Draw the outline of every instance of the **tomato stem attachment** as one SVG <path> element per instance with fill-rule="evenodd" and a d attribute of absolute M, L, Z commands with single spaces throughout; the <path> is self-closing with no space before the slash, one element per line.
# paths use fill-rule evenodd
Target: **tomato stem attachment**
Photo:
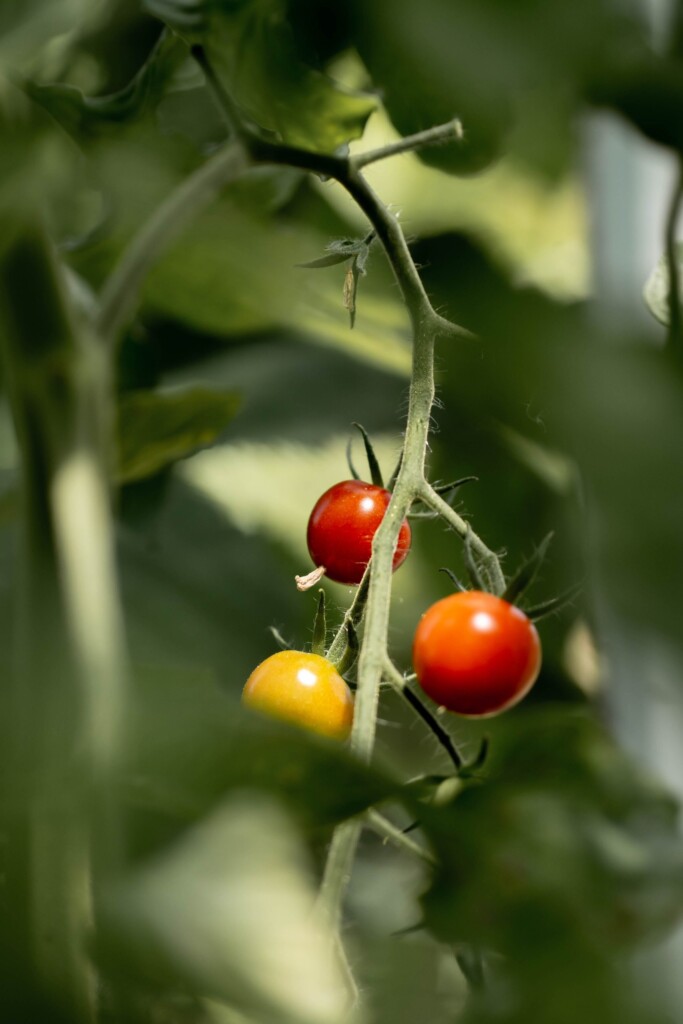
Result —
<path fill-rule="evenodd" d="M 435 864 L 435 859 L 429 850 L 409 837 L 404 829 L 400 829 L 374 808 L 370 808 L 366 813 L 365 818 L 367 826 L 386 841 L 414 855 L 432 865 Z"/>
<path fill-rule="evenodd" d="M 321 581 L 326 572 L 325 566 L 319 566 L 304 576 L 295 575 L 295 581 L 297 589 L 303 593 L 311 589 Z"/>

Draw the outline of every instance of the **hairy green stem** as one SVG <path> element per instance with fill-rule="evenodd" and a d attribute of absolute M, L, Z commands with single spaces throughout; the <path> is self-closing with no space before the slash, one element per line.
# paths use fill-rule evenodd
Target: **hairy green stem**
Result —
<path fill-rule="evenodd" d="M 482 540 L 471 529 L 468 522 L 461 517 L 428 483 L 424 482 L 421 486 L 418 496 L 422 501 L 436 512 L 464 539 L 468 538 L 472 550 L 480 561 L 490 581 L 494 593 L 500 596 L 505 592 L 506 584 L 498 556 L 486 546 Z"/>
<path fill-rule="evenodd" d="M 430 864 L 435 864 L 434 858 L 429 851 L 396 826 L 383 815 L 374 809 L 366 811 L 365 821 L 367 826 L 387 841 Z"/>
<path fill-rule="evenodd" d="M 358 170 L 372 163 L 398 155 L 432 146 L 436 146 L 462 139 L 463 135 L 462 123 L 457 119 L 448 122 L 405 137 L 382 147 L 359 154 L 351 158 L 352 165 Z"/>

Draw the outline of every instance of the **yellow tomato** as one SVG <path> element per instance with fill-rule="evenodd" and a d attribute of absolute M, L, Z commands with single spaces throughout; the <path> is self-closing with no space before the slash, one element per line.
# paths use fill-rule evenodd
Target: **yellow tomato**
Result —
<path fill-rule="evenodd" d="M 251 674 L 244 688 L 242 700 L 249 707 L 295 724 L 322 735 L 342 740 L 349 735 L 353 719 L 353 698 L 349 688 L 330 662 L 320 655 L 295 651 L 281 651 L 271 656 L 258 665 Z"/>

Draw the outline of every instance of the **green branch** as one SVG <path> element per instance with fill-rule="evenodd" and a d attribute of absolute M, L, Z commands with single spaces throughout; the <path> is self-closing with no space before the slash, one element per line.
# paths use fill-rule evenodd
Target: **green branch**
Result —
<path fill-rule="evenodd" d="M 95 326 L 97 334 L 110 346 L 116 345 L 120 333 L 134 314 L 142 286 L 148 274 L 169 246 L 217 196 L 226 185 L 240 176 L 248 165 L 240 143 L 231 142 L 226 144 L 191 175 L 162 203 L 140 230 L 123 254 L 119 262 L 106 282 L 100 297 L 100 307 Z"/>
<path fill-rule="evenodd" d="M 457 118 L 451 121 L 403 138 L 379 148 L 358 154 L 351 158 L 351 162 L 357 171 L 369 164 L 402 154 L 433 146 L 443 145 L 450 142 L 462 140 L 463 136 L 462 124 Z"/>

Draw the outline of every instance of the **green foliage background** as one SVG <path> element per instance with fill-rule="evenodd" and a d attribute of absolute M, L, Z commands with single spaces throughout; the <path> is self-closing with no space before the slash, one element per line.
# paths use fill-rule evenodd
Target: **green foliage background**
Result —
<path fill-rule="evenodd" d="M 142 223 L 228 137 L 227 127 L 186 46 L 201 41 L 247 118 L 287 142 L 326 153 L 351 143 L 352 151 L 459 116 L 464 141 L 379 164 L 367 171 L 385 203 L 397 208 L 434 306 L 480 336 L 478 341 L 441 342 L 430 466 L 434 481 L 475 474 L 456 505 L 511 570 L 552 529 L 556 536 L 534 596 L 541 600 L 581 581 L 581 597 L 542 626 L 544 673 L 524 707 L 484 725 L 454 718 L 446 726 L 469 758 L 486 731 L 493 743 L 484 776 L 452 785 L 442 751 L 393 694 L 383 699 L 376 763 L 366 769 L 343 752 L 241 711 L 238 697 L 251 668 L 275 650 L 270 625 L 298 648 L 310 643 L 315 601 L 295 591 L 293 574 L 308 570 L 305 523 L 317 495 L 347 474 L 344 450 L 353 420 L 370 430 L 387 473 L 398 452 L 410 367 L 410 327 L 384 256 L 373 246 L 352 331 L 342 301 L 344 266 L 304 270 L 335 239 L 365 236 L 367 227 L 337 186 L 289 169 L 251 168 L 184 230 L 151 272 L 115 359 L 117 449 L 112 454 L 118 564 L 133 678 L 127 709 L 125 766 L 119 783 L 126 807 L 128 870 L 101 894 L 98 931 L 88 950 L 103 976 L 103 1018 L 114 1021 L 332 1024 L 342 1020 L 484 1024 L 655 1023 L 678 1018 L 673 996 L 638 969 L 638 949 L 662 941 L 683 909 L 683 854 L 675 799 L 651 775 L 647 751 L 630 760 L 609 732 L 629 706 L 681 708 L 680 568 L 683 564 L 683 394 L 680 339 L 666 352 L 660 325 L 624 336 L 618 309 L 612 322 L 595 315 L 584 186 L 579 172 L 582 118 L 607 108 L 654 144 L 682 152 L 683 74 L 676 20 L 665 52 L 652 50 L 644 21 L 626 4 L 537 0 L 374 0 L 340 5 L 322 0 L 33 0 L 3 4 L 0 14 L 0 244 L 6 333 L 17 296 L 12 253 L 25 223 L 40 207 L 78 320 L 89 323 L 104 281 Z M 354 871 L 345 931 L 362 996 L 361 1011 L 348 1011 L 338 965 L 327 956 L 327 931 L 308 912 L 333 824 L 377 804 L 401 827 L 419 819 L 418 842 L 435 856 L 431 866 L 367 833 Z M 423 609 L 450 590 L 442 565 L 463 575 L 462 545 L 440 522 L 419 521 L 410 558 L 396 576 L 390 640 L 397 664 L 409 670 L 411 633 Z M 19 458 L 11 424 L 6 366 L 0 425 L 0 660 L 11 673 L 20 543 Z M 6 1021 L 65 1019 L 57 986 L 40 986 L 15 948 L 11 925 L 0 948 Z M 651 651 L 635 695 L 628 663 L 638 645 Z M 350 592 L 328 582 L 328 606 L 342 613 Z M 21 281 L 24 306 L 41 303 L 40 281 Z M 1 899 L 8 919 L 22 901 L 4 886 Z M 481 954 L 488 983 L 478 985 Z"/>

